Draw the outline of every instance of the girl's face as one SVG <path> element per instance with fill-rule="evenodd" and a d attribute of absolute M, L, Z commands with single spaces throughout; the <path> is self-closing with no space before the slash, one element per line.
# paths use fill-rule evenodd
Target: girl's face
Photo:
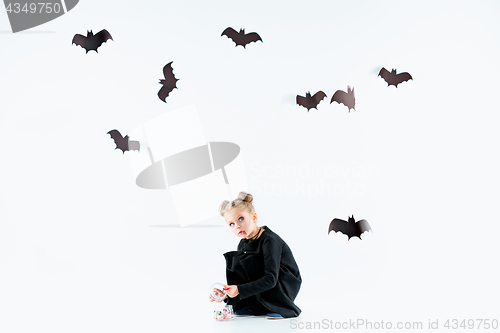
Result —
<path fill-rule="evenodd" d="M 259 228 L 257 227 L 256 223 L 257 219 L 257 215 L 255 212 L 251 213 L 244 209 L 232 208 L 223 215 L 228 225 L 231 229 L 235 235 L 241 238 L 248 238 L 255 235 Z"/>

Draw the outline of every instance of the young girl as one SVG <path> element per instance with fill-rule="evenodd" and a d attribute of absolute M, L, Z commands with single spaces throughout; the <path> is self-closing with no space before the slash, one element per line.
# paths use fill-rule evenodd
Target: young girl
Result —
<path fill-rule="evenodd" d="M 233 306 L 235 316 L 264 315 L 270 319 L 296 317 L 302 312 L 293 302 L 297 295 L 301 284 L 301 278 L 297 264 L 288 245 L 276 234 L 266 226 L 260 227 L 256 226 L 257 215 L 252 204 L 253 199 L 252 195 L 245 192 L 240 192 L 237 199 L 230 202 L 226 200 L 221 203 L 219 211 L 234 234 L 241 239 L 238 245 L 237 251 L 225 252 L 227 285 L 224 285 L 224 291 L 227 296 L 224 301 Z M 210 295 L 210 302 L 214 300 Z"/>

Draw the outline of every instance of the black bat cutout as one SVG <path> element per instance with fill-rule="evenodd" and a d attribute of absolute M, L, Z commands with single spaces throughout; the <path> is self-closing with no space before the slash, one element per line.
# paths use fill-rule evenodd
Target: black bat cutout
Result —
<path fill-rule="evenodd" d="M 85 49 L 87 54 L 91 50 L 98 52 L 97 49 L 99 47 L 105 42 L 110 39 L 113 40 L 112 36 L 110 34 L 107 30 L 104 29 L 94 35 L 92 31 L 93 30 L 87 31 L 87 37 L 80 34 L 75 34 L 74 39 L 73 37 L 72 43 L 80 46 Z"/>
<path fill-rule="evenodd" d="M 135 150 L 140 151 L 140 145 L 139 141 L 129 141 L 129 137 L 127 134 L 124 138 L 118 130 L 115 129 L 110 131 L 106 134 L 109 134 L 114 141 L 116 145 L 116 149 L 121 149 L 124 155 L 125 150 L 126 151 Z"/>
<path fill-rule="evenodd" d="M 245 49 L 247 44 L 251 42 L 257 42 L 259 39 L 262 43 L 263 42 L 261 38 L 257 33 L 253 32 L 246 34 L 244 29 L 240 29 L 240 31 L 238 32 L 232 28 L 228 27 L 222 32 L 221 36 L 225 35 L 236 43 L 235 48 L 239 45 L 243 46 Z"/>
<path fill-rule="evenodd" d="M 378 75 L 382 77 L 388 84 L 388 86 L 393 85 L 397 88 L 398 84 L 410 80 L 412 80 L 412 76 L 407 72 L 403 72 L 398 74 L 396 74 L 396 69 L 392 69 L 391 73 L 383 67 L 380 71 Z"/>
<path fill-rule="evenodd" d="M 355 103 L 354 88 L 351 89 L 350 86 L 347 86 L 347 92 L 345 92 L 341 90 L 337 90 L 332 97 L 330 104 L 334 102 L 334 101 L 340 104 L 341 103 L 348 107 L 349 113 L 351 108 L 355 110 Z"/>
<path fill-rule="evenodd" d="M 159 83 L 163 85 L 163 87 L 159 90 L 158 95 L 159 98 L 166 103 L 166 99 L 169 95 L 169 94 L 175 87 L 176 89 L 176 82 L 180 79 L 178 79 L 174 76 L 172 67 L 171 65 L 173 61 L 164 66 L 163 71 L 163 72 L 165 79 L 160 79 Z"/>
<path fill-rule="evenodd" d="M 326 97 L 326 95 L 323 91 L 319 91 L 312 96 L 311 96 L 310 92 L 307 92 L 305 97 L 303 96 L 297 95 L 296 100 L 296 104 L 297 104 L 306 108 L 307 108 L 308 112 L 312 108 L 313 108 L 317 109 L 317 105 Z"/>
<path fill-rule="evenodd" d="M 336 218 L 332 220 L 329 226 L 328 235 L 332 230 L 336 232 L 340 232 L 348 236 L 348 241 L 352 237 L 357 237 L 361 239 L 361 234 L 366 231 L 370 231 L 372 230 L 368 222 L 363 219 L 356 222 L 353 216 L 348 217 L 348 221 Z"/>

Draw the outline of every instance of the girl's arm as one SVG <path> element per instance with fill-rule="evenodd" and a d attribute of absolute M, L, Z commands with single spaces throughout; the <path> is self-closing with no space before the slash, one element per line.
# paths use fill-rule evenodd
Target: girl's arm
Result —
<path fill-rule="evenodd" d="M 282 252 L 282 247 L 279 242 L 272 238 L 266 238 L 263 242 L 264 269 L 264 276 L 254 281 L 236 286 L 238 287 L 240 299 L 243 299 L 247 297 L 261 293 L 274 287 L 278 280 L 278 275 L 280 267 L 280 263 Z"/>

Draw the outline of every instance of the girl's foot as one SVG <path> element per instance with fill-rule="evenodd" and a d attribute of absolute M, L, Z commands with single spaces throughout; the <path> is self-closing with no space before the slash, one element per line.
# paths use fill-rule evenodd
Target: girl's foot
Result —
<path fill-rule="evenodd" d="M 254 315 L 254 311 L 248 307 L 246 307 L 239 310 L 234 311 L 234 316 L 239 317 L 249 316 Z"/>
<path fill-rule="evenodd" d="M 269 312 L 271 313 L 266 314 L 266 318 L 269 319 L 281 319 L 284 317 L 277 313 Z"/>

